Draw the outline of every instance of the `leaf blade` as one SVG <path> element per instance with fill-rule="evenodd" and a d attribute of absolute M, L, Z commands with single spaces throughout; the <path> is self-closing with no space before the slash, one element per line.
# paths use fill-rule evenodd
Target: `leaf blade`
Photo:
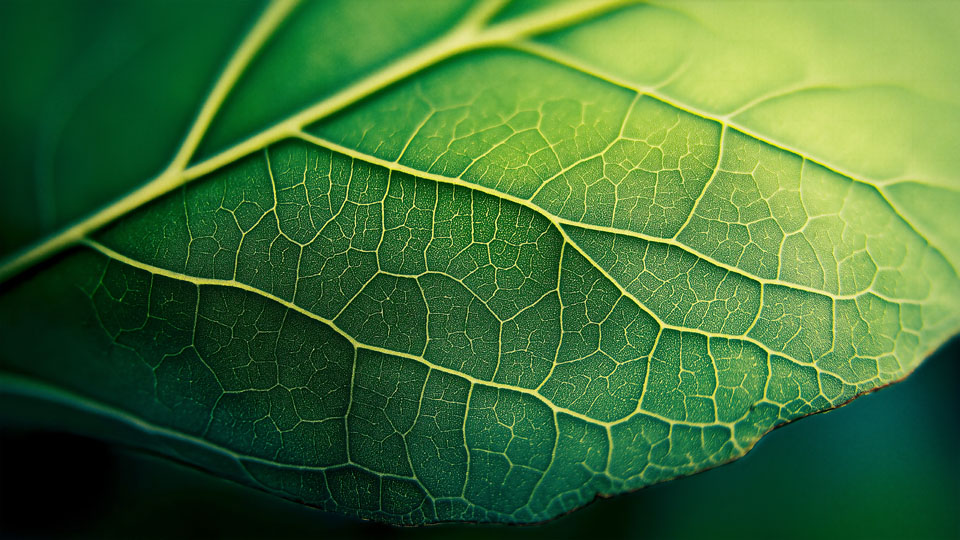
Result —
<path fill-rule="evenodd" d="M 784 422 L 834 406 L 907 375 L 928 350 L 956 331 L 960 284 L 950 263 L 876 189 L 710 118 L 517 47 L 473 47 L 503 40 L 499 27 L 521 36 L 544 23 L 521 20 L 475 34 L 473 46 L 456 41 L 415 54 L 410 67 L 389 68 L 325 105 L 326 101 L 222 154 L 167 177 L 65 244 L 121 217 L 45 269 L 11 282 L 0 300 L 4 340 L 24 352 L 32 341 L 43 342 L 40 353 L 3 356 L 7 391 L 56 395 L 60 386 L 78 403 L 162 437 L 131 440 L 266 490 L 323 508 L 394 522 L 545 520 L 607 494 L 633 489 L 724 463 L 744 454 L 764 433 Z M 512 72 L 511 86 L 499 84 L 496 73 Z M 30 296 L 44 300 L 21 314 Z M 84 361 L 64 365 L 71 352 Z"/>

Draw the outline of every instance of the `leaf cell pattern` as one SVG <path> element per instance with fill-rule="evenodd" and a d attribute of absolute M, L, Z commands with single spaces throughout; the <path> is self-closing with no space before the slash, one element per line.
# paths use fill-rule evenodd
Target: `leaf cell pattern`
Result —
<path fill-rule="evenodd" d="M 74 329 L 69 340 L 40 342 L 31 354 L 3 358 L 6 383 L 138 429 L 132 441 L 247 484 L 317 507 L 397 523 L 456 521 L 535 522 L 578 508 L 601 494 L 615 494 L 702 470 L 742 456 L 767 430 L 798 417 L 831 408 L 904 376 L 955 328 L 960 285 L 949 262 L 901 217 L 874 187 L 671 103 L 512 47 L 491 47 L 454 56 L 219 168 L 125 215 L 53 262 L 52 267 L 15 283 L 3 297 L 3 340 L 35 335 L 31 320 Z M 32 308 L 12 321 L 10 305 Z"/>

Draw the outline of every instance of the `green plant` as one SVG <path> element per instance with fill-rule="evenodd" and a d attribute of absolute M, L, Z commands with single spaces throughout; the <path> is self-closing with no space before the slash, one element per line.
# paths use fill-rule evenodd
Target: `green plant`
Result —
<path fill-rule="evenodd" d="M 752 19 L 730 4 L 638 5 L 604 2 L 372 4 L 363 12 L 350 3 L 270 3 L 235 50 L 179 145 L 175 114 L 159 109 L 156 145 L 100 158 L 61 149 L 36 174 L 48 228 L 87 215 L 11 258 L 1 269 L 0 334 L 5 345 L 0 386 L 28 417 L 56 409 L 64 425 L 172 456 L 222 476 L 315 506 L 391 522 L 478 521 L 535 522 L 575 509 L 601 494 L 615 494 L 736 460 L 776 425 L 831 408 L 903 377 L 958 328 L 957 164 L 951 145 L 959 116 L 957 77 L 915 77 L 958 70 L 948 58 L 889 54 L 876 61 L 879 41 L 854 34 L 834 59 L 844 16 L 822 7 L 755 6 Z M 777 41 L 804 22 L 837 39 L 788 51 Z M 925 31 L 939 15 L 902 8 L 895 18 L 877 14 L 878 27 L 902 32 L 903 16 Z M 151 181 L 135 174 L 173 142 L 172 160 Z M 37 237 L 10 214 L 8 251 Z M 101 113 L 124 108 L 105 97 L 79 108 Z M 170 60 L 160 53 L 128 69 L 138 72 Z M 947 35 L 927 47 L 944 55 L 956 37 Z M 94 155 L 102 149 L 81 140 L 78 147 Z M 112 203 L 103 201 L 132 187 L 136 190 Z M 197 73 L 218 57 L 197 59 Z"/>

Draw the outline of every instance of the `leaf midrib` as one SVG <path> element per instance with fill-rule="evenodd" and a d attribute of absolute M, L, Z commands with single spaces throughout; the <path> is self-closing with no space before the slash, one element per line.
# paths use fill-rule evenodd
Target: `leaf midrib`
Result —
<path fill-rule="evenodd" d="M 309 143 L 352 158 L 396 172 L 408 174 L 420 178 L 437 182 L 465 187 L 527 208 L 546 218 L 557 228 L 562 230 L 564 226 L 570 226 L 639 239 L 648 242 L 676 247 L 709 263 L 737 275 L 756 281 L 762 285 L 776 285 L 827 297 L 834 301 L 853 300 L 869 294 L 893 303 L 909 303 L 923 301 L 912 299 L 896 299 L 869 288 L 851 294 L 836 294 L 829 291 L 779 279 L 765 278 L 719 260 L 677 240 L 683 226 L 679 228 L 677 234 L 671 237 L 657 237 L 628 229 L 590 224 L 566 218 L 549 211 L 532 201 L 533 197 L 525 199 L 456 177 L 452 177 L 428 172 L 393 161 L 386 160 L 333 142 L 315 135 L 300 131 L 291 135 Z M 694 216 L 696 204 L 687 218 Z M 585 161 L 597 157 L 593 155 L 581 160 Z M 709 181 L 701 193 L 701 199 L 708 186 Z M 565 240 L 572 244 L 576 243 L 565 236 Z M 602 267 L 594 263 L 598 270 L 605 271 Z M 714 174 L 719 170 L 719 159 Z M 550 178 L 559 177 L 563 171 Z M 724 132 L 732 127 L 724 127 Z"/>
<path fill-rule="evenodd" d="M 526 36 L 540 33 L 595 16 L 623 4 L 623 0 L 600 0 L 584 4 L 564 5 L 488 27 L 482 27 L 502 4 L 504 0 L 487 0 L 480 2 L 456 25 L 437 39 L 417 49 L 344 89 L 199 163 L 188 165 L 197 144 L 222 103 L 248 64 L 282 22 L 292 9 L 281 9 L 294 0 L 274 0 L 247 35 L 213 86 L 186 138 L 168 167 L 157 176 L 126 196 L 14 256 L 7 258 L 0 266 L 0 284 L 70 246 L 78 243 L 100 228 L 179 187 L 297 132 L 307 125 L 331 115 L 384 88 L 456 54 L 499 44 L 504 45 Z"/>
<path fill-rule="evenodd" d="M 243 156 L 288 137 L 295 137 L 339 153 L 396 171 L 444 183 L 460 185 L 524 206 L 547 218 L 563 237 L 565 243 L 574 248 L 626 296 L 659 323 L 658 341 L 663 329 L 692 332 L 711 337 L 739 339 L 756 345 L 766 353 L 768 360 L 773 353 L 785 357 L 800 365 L 808 365 L 745 335 L 734 336 L 667 324 L 613 278 L 569 237 L 563 226 L 575 226 L 674 246 L 726 270 L 764 284 L 775 284 L 826 296 L 835 301 L 856 298 L 865 294 L 880 294 L 865 291 L 849 295 L 835 295 L 828 292 L 778 280 L 759 277 L 705 255 L 671 238 L 658 238 L 622 229 L 590 225 L 553 215 L 531 201 L 522 199 L 459 179 L 439 176 L 359 152 L 305 133 L 303 127 L 344 108 L 375 91 L 405 78 L 442 60 L 468 50 L 504 45 L 529 53 L 529 47 L 514 42 L 522 36 L 556 26 L 561 18 L 576 19 L 566 10 L 558 19 L 527 19 L 499 25 L 478 31 L 474 25 L 490 13 L 494 2 L 487 2 L 439 40 L 406 56 L 404 60 L 373 74 L 360 82 L 215 156 L 189 167 L 177 168 L 176 163 L 188 161 L 198 139 L 227 93 L 219 81 L 169 170 L 152 182 L 98 214 L 53 238 L 53 246 L 49 242 L 0 268 L 0 281 L 33 262 L 75 243 L 85 243 L 109 257 L 154 273 L 170 272 L 132 260 L 87 238 L 90 233 L 129 211 Z M 221 79 L 236 80 L 254 53 L 251 49 L 262 45 L 270 31 L 279 26 L 278 6 L 286 6 L 284 13 L 289 13 L 290 5 L 281 2 L 271 6 L 246 39 L 238 54 L 246 60 L 232 60 Z M 234 286 L 254 292 L 320 321 L 337 330 L 355 346 L 375 350 L 338 329 L 332 321 L 323 320 L 301 307 L 239 282 L 218 282 L 209 284 Z M 448 371 L 474 382 L 532 394 L 544 400 L 536 391 L 477 380 L 455 370 Z M 566 66 L 618 85 L 627 87 L 641 95 L 649 95 L 677 107 L 659 96 L 633 88 L 583 68 Z M 550 407 L 594 423 L 595 419 L 556 406 L 548 401 Z M 602 4 L 591 4 L 588 12 L 598 13 L 613 6 L 614 1 Z M 411 358 L 443 371 L 448 370 L 411 354 Z M 177 274 L 169 277 L 199 283 L 198 278 Z M 739 129 L 719 120 L 724 134 L 729 129 Z M 401 356 L 405 354 L 384 349 L 379 352 Z M 762 310 L 758 309 L 750 328 L 756 324 Z M 642 394 L 633 414 L 641 412 Z M 719 154 L 714 174 L 720 169 L 721 159 Z M 702 117 L 717 121 L 709 116 L 694 112 Z"/>
<path fill-rule="evenodd" d="M 214 286 L 227 287 L 250 292 L 325 325 L 347 340 L 352 347 L 415 361 L 422 364 L 431 370 L 437 370 L 466 380 L 470 383 L 529 395 L 541 401 L 554 412 L 566 414 L 588 423 L 608 428 L 625 422 L 637 414 L 647 415 L 667 423 L 701 427 L 712 426 L 724 426 L 732 429 L 737 421 L 727 422 L 718 421 L 702 422 L 681 421 L 665 417 L 642 407 L 643 392 L 637 399 L 638 404 L 636 409 L 623 417 L 610 421 L 603 421 L 558 405 L 539 393 L 538 389 L 531 389 L 477 378 L 461 371 L 446 367 L 426 359 L 422 354 L 412 354 L 372 345 L 359 341 L 352 335 L 339 327 L 335 320 L 323 317 L 291 301 L 286 300 L 256 287 L 231 279 L 203 278 L 171 270 L 134 259 L 93 240 L 84 240 L 83 245 L 115 261 L 149 273 L 200 286 Z M 661 327 L 657 339 L 664 329 L 701 334 L 707 337 L 744 340 L 761 348 L 766 352 L 768 363 L 770 354 L 782 356 L 800 366 L 811 367 L 819 373 L 826 373 L 816 366 L 803 363 L 787 355 L 767 349 L 765 345 L 751 338 L 714 333 L 662 323 L 657 319 Z M 643 305 L 625 293 L 644 310 Z"/>
<path fill-rule="evenodd" d="M 198 116 L 170 164 L 162 173 L 125 197 L 0 264 L 0 284 L 66 248 L 79 243 L 104 226 L 171 191 L 256 151 L 289 137 L 303 137 L 305 127 L 344 109 L 386 87 L 401 81 L 444 60 L 472 50 L 502 47 L 540 57 L 551 62 L 635 92 L 652 97 L 678 109 L 717 123 L 725 130 L 733 129 L 837 173 L 851 181 L 864 184 L 876 190 L 898 218 L 943 258 L 943 253 L 907 220 L 875 182 L 864 180 L 819 160 L 808 157 L 798 150 L 766 138 L 727 118 L 721 118 L 674 101 L 658 92 L 656 87 L 640 87 L 577 61 L 551 48 L 530 42 L 526 38 L 592 18 L 626 4 L 625 0 L 607 0 L 555 7 L 487 27 L 483 26 L 502 4 L 502 0 L 488 0 L 481 2 L 447 33 L 331 96 L 200 162 L 188 166 L 195 150 L 223 102 L 249 63 L 292 11 L 298 0 L 274 0 L 241 43 L 202 106 Z M 667 242 L 718 266 L 763 283 L 784 285 L 837 299 L 850 299 L 870 293 L 886 300 L 893 300 L 873 291 L 866 290 L 849 295 L 834 295 L 826 291 L 751 275 L 740 269 L 715 260 L 672 239 Z M 588 225 L 554 216 L 557 222 L 664 243 L 665 239 L 651 237 L 627 230 Z M 493 196 L 513 200 L 507 194 L 491 190 Z M 349 155 L 353 150 L 338 146 L 340 152 Z M 424 177 L 426 173 L 418 171 L 413 174 Z"/>
<path fill-rule="evenodd" d="M 434 369 L 463 378 L 473 383 L 531 395 L 558 413 L 606 428 L 612 452 L 611 427 L 641 414 L 675 425 L 734 427 L 735 422 L 691 422 L 668 419 L 641 407 L 646 385 L 637 400 L 637 409 L 620 419 L 606 423 L 556 405 L 533 390 L 476 379 L 464 373 L 434 364 L 423 358 L 360 343 L 333 323 L 303 308 L 260 289 L 236 281 L 199 278 L 142 263 L 89 239 L 91 234 L 111 222 L 160 197 L 241 158 L 289 137 L 297 138 L 362 161 L 437 182 L 464 186 L 523 206 L 547 218 L 563 236 L 563 240 L 582 255 L 625 295 L 659 323 L 657 342 L 664 328 L 750 342 L 765 351 L 769 382 L 772 353 L 820 373 L 820 368 L 794 359 L 746 336 L 759 319 L 761 310 L 743 336 L 733 336 L 666 324 L 613 278 L 572 240 L 564 229 L 564 225 L 637 238 L 647 241 L 674 246 L 718 267 L 764 284 L 779 285 L 840 300 L 852 300 L 868 294 L 893 302 L 902 302 L 868 289 L 852 294 L 836 294 L 806 286 L 757 276 L 698 252 L 672 238 L 653 237 L 629 230 L 591 225 L 556 216 L 532 202 L 457 178 L 444 177 L 378 158 L 305 133 L 302 128 L 348 107 L 362 99 L 442 61 L 468 51 L 496 47 L 505 47 L 536 55 L 563 66 L 659 100 L 681 110 L 721 124 L 723 134 L 730 128 L 838 173 L 849 180 L 873 187 L 905 225 L 941 256 L 942 252 L 903 216 L 877 183 L 865 180 L 802 154 L 799 150 L 769 140 L 727 118 L 720 118 L 667 98 L 655 88 L 643 88 L 564 57 L 557 51 L 521 39 L 612 9 L 618 2 L 614 0 L 573 15 L 566 13 L 528 33 L 486 32 L 486 40 L 464 33 L 458 37 L 453 31 L 342 91 L 198 163 L 190 165 L 193 154 L 227 94 L 242 74 L 243 68 L 233 68 L 235 56 L 221 76 L 167 170 L 126 197 L 0 265 L 0 283 L 72 245 L 84 245 L 113 260 L 156 274 L 201 285 L 228 286 L 246 290 L 327 325 L 351 342 L 354 347 L 414 360 Z M 155 423 L 87 396 L 20 377 L 0 374 L 0 388 L 27 394 L 34 388 L 45 398 L 129 424 L 146 433 L 186 441 L 235 460 L 253 483 L 271 491 L 250 473 L 245 461 L 304 471 L 327 470 L 338 467 L 299 465 L 242 453 L 204 438 Z M 379 472 L 349 460 L 347 465 L 378 476 L 408 480 L 416 477 Z M 708 180 L 679 231 L 685 227 L 710 184 Z M 750 449 L 741 447 L 735 438 L 730 438 L 740 456 Z M 723 144 L 712 177 L 720 170 Z M 500 3 L 492 1 L 480 4 L 488 10 Z M 271 29 L 256 48 L 270 37 Z M 493 28 L 512 28 L 504 23 Z M 244 43 L 257 40 L 248 35 Z M 269 21 L 275 28 L 279 21 Z"/>
<path fill-rule="evenodd" d="M 531 395 L 545 404 L 555 412 L 566 413 L 583 421 L 608 428 L 628 420 L 636 414 L 645 414 L 671 424 L 706 426 L 724 425 L 731 428 L 736 422 L 697 422 L 679 421 L 663 417 L 642 407 L 643 393 L 637 397 L 637 408 L 624 417 L 610 421 L 602 421 L 557 405 L 539 393 L 539 388 L 531 389 L 476 378 L 460 371 L 439 365 L 426 359 L 422 355 L 410 354 L 363 343 L 339 327 L 334 320 L 320 316 L 306 308 L 248 284 L 231 279 L 202 278 L 139 261 L 92 240 L 83 240 L 84 244 L 109 258 L 147 272 L 198 285 L 210 285 L 237 288 L 260 296 L 326 325 L 349 341 L 353 347 L 396 356 L 418 362 L 429 368 L 455 375 L 472 383 Z M 304 141 L 364 162 L 383 167 L 393 172 L 405 173 L 440 183 L 458 186 L 496 196 L 527 208 L 545 217 L 562 236 L 564 244 L 576 250 L 627 298 L 655 320 L 660 329 L 650 354 L 656 350 L 656 345 L 663 330 L 671 330 L 702 335 L 708 338 L 732 339 L 750 343 L 764 351 L 768 365 L 772 354 L 783 357 L 797 365 L 812 368 L 818 373 L 825 373 L 817 365 L 799 361 L 787 353 L 771 349 L 764 343 L 749 336 L 749 329 L 740 335 L 726 334 L 670 324 L 664 321 L 603 268 L 570 237 L 563 228 L 564 224 L 585 227 L 580 223 L 558 218 L 530 201 L 502 194 L 495 190 L 458 179 L 425 172 L 344 147 L 312 135 L 301 132 L 296 135 Z M 651 242 L 671 242 L 665 239 L 640 236 Z M 750 329 L 760 317 L 759 308 Z M 730 271 L 744 273 L 738 269 L 730 267 Z M 793 286 L 789 283 L 775 282 L 779 285 Z M 821 291 L 809 291 L 818 294 L 830 295 Z M 622 230 L 610 231 L 622 235 Z M 861 293 L 852 297 L 873 293 Z M 845 297 L 832 297 L 836 300 Z"/>

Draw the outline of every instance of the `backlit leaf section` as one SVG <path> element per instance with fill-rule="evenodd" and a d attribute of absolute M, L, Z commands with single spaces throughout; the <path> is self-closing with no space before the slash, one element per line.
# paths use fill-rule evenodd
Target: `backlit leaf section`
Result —
<path fill-rule="evenodd" d="M 837 406 L 861 394 L 902 378 L 956 329 L 960 283 L 952 266 L 873 186 L 657 96 L 517 47 L 495 44 L 438 59 L 349 105 L 284 134 L 131 212 L 6 288 L 1 299 L 4 387 L 127 427 L 114 438 L 194 464 L 217 474 L 319 508 L 395 523 L 418 524 L 447 521 L 526 523 L 550 519 L 594 500 L 713 467 L 741 456 L 768 430 L 796 418 Z M 214 124 L 216 136 L 229 141 L 229 124 Z"/>

